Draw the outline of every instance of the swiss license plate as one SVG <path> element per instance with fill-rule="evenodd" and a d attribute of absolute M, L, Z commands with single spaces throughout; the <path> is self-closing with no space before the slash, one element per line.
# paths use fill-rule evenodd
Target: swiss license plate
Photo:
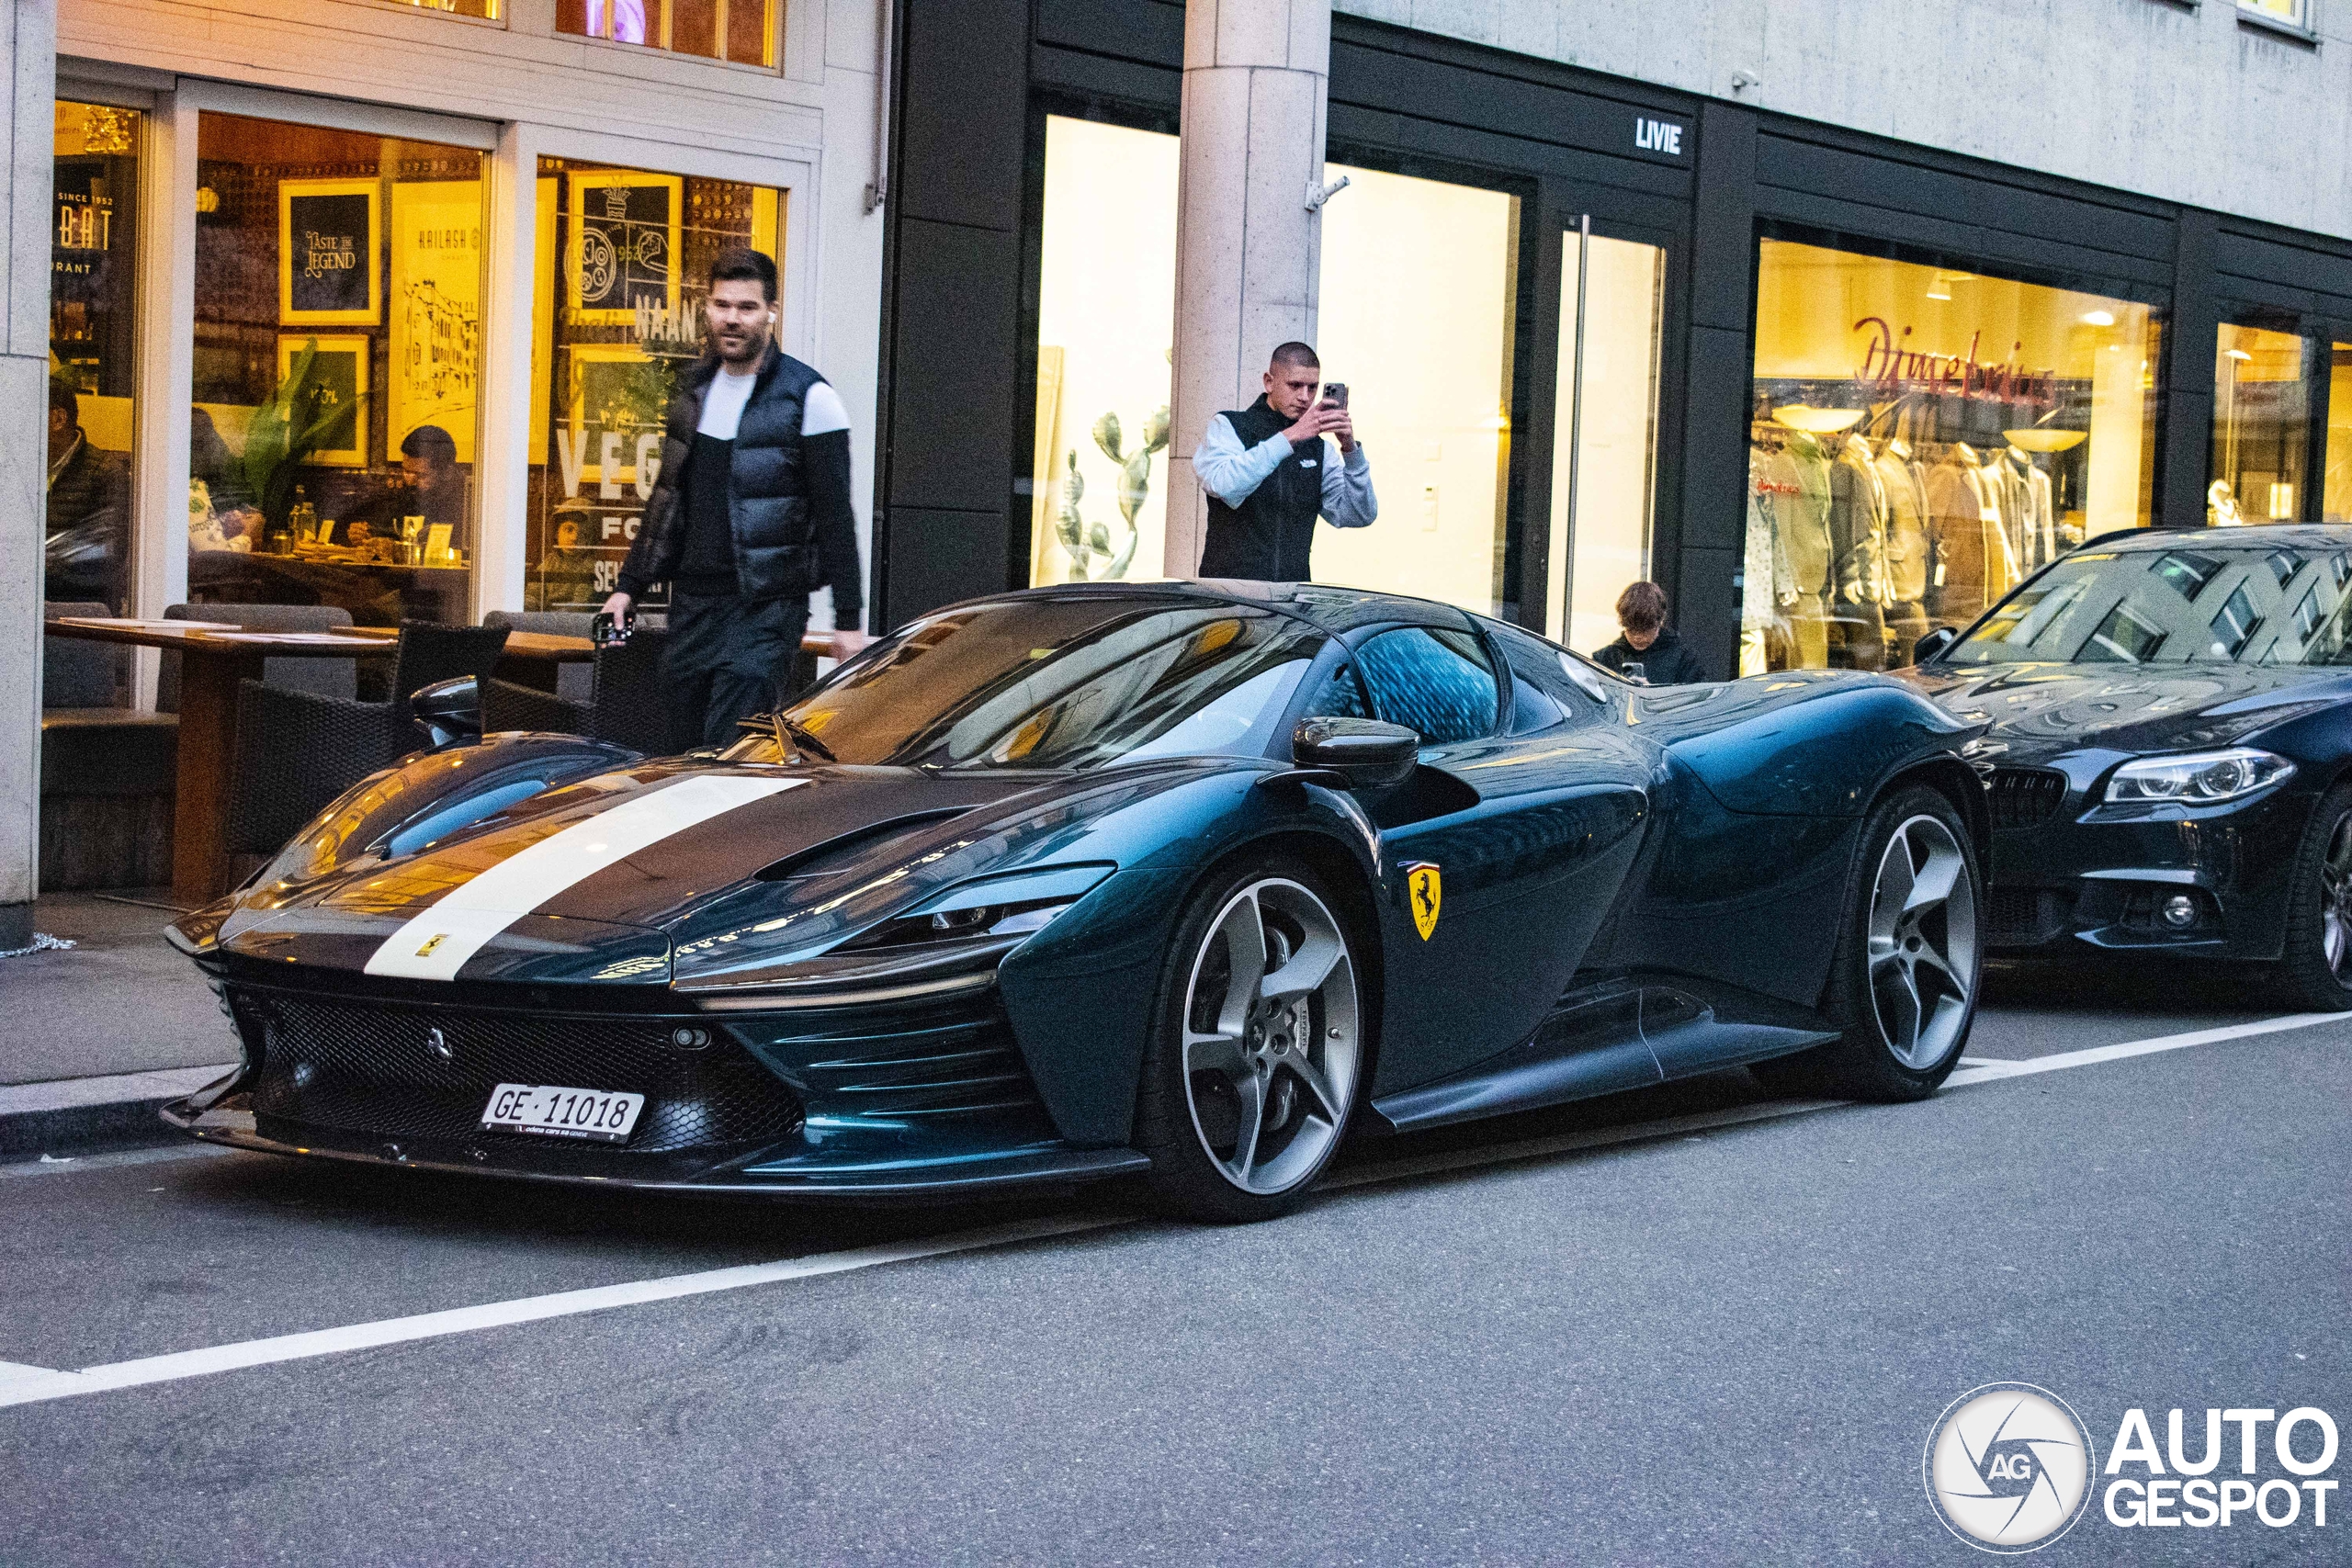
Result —
<path fill-rule="evenodd" d="M 645 1103 L 644 1095 L 552 1086 L 499 1084 L 492 1092 L 480 1123 L 484 1131 L 511 1132 L 612 1143 L 626 1142 Z"/>

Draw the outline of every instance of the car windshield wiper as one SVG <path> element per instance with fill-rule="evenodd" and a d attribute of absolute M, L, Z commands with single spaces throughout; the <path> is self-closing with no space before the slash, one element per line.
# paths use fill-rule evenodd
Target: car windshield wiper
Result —
<path fill-rule="evenodd" d="M 826 762 L 838 762 L 838 758 L 812 731 L 780 710 L 768 716 L 775 728 L 778 742 L 791 750 L 811 751 Z"/>

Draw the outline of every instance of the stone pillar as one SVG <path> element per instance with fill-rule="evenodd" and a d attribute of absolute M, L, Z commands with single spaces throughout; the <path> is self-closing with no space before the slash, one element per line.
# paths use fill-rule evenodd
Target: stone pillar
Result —
<path fill-rule="evenodd" d="M 16 0 L 0 21 L 0 87 L 4 87 L 13 158 L 0 179 L 0 255 L 6 266 L 5 322 L 0 324 L 0 950 L 22 946 L 29 937 L 38 886 L 42 564 L 46 455 L 50 247 L 49 224 L 52 183 L 55 12 L 51 0 Z"/>
<path fill-rule="evenodd" d="M 1169 496 L 1164 570 L 1170 576 L 1191 576 L 1199 562 L 1206 508 L 1189 460 L 1210 417 L 1256 399 L 1270 349 L 1288 339 L 1314 341 L 1321 222 L 1307 200 L 1323 182 L 1331 0 L 1188 0 L 1182 105 L 1182 151 Z"/>

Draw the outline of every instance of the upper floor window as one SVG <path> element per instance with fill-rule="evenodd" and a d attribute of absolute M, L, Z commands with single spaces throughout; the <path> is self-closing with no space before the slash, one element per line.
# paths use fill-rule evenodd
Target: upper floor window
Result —
<path fill-rule="evenodd" d="M 438 10 L 457 15 L 491 20 L 501 20 L 504 14 L 503 0 L 405 0 L 409 4 L 420 8 Z"/>
<path fill-rule="evenodd" d="M 667 50 L 718 60 L 769 67 L 775 65 L 775 0 L 558 0 L 558 31 L 570 34 Z"/>
<path fill-rule="evenodd" d="M 2238 9 L 2242 12 L 2307 33 L 2312 29 L 2312 0 L 2237 0 Z"/>

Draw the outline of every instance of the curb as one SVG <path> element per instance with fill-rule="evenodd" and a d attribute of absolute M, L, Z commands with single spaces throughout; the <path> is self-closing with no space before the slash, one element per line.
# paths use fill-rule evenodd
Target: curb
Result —
<path fill-rule="evenodd" d="M 207 1086 L 234 1069 L 234 1063 L 214 1066 L 0 1087 L 0 1162 L 28 1160 L 44 1154 L 63 1156 L 177 1142 L 184 1136 L 159 1120 L 162 1105 Z"/>

